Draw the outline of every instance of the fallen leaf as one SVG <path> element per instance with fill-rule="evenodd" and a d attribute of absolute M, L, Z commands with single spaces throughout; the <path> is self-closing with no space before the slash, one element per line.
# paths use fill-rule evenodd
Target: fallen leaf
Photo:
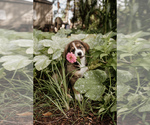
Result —
<path fill-rule="evenodd" d="M 33 112 L 23 112 L 25 113 L 16 114 L 19 116 L 32 116 L 33 114 Z"/>
<path fill-rule="evenodd" d="M 44 113 L 43 116 L 51 116 L 53 114 L 50 112 L 46 112 L 48 113 Z"/>

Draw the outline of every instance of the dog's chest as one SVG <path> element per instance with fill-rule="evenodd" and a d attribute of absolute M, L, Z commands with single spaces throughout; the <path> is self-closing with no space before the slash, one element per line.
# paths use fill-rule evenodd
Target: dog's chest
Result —
<path fill-rule="evenodd" d="M 82 62 L 78 65 L 80 65 L 80 70 L 78 72 L 82 78 L 84 74 L 88 69 L 88 67 L 86 67 L 86 60 L 84 56 L 80 61 Z"/>
<path fill-rule="evenodd" d="M 78 62 L 79 65 L 75 65 L 71 63 L 67 63 L 67 72 L 73 74 L 75 76 L 83 77 L 83 75 L 88 69 L 88 67 L 86 67 L 86 60 L 84 56 L 80 61 L 80 65 Z"/>

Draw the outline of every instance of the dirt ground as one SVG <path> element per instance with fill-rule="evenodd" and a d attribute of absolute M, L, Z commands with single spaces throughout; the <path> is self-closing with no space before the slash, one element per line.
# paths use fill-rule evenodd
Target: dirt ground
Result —
<path fill-rule="evenodd" d="M 71 109 L 66 112 L 67 116 L 68 117 L 66 117 L 58 111 L 55 112 L 55 115 L 45 116 L 41 116 L 43 117 L 38 118 L 38 120 L 34 120 L 34 125 L 114 125 L 114 124 L 111 118 L 107 116 L 103 116 L 105 117 L 101 120 L 101 117 L 94 116 L 93 113 L 90 113 L 86 116 L 81 116 L 81 112 L 78 110 L 75 111 L 74 109 Z"/>

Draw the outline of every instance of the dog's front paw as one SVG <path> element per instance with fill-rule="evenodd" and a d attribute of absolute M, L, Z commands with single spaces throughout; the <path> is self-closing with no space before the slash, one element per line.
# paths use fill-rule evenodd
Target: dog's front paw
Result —
<path fill-rule="evenodd" d="M 79 94 L 75 94 L 75 99 L 79 101 L 82 101 L 83 97 L 82 95 L 78 93 Z"/>
<path fill-rule="evenodd" d="M 88 69 L 90 68 L 86 67 L 86 71 L 90 70 Z"/>

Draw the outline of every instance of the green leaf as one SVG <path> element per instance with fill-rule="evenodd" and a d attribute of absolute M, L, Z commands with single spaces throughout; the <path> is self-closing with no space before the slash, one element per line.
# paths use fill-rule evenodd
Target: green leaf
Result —
<path fill-rule="evenodd" d="M 92 48 L 97 46 L 98 45 L 98 41 L 96 39 L 96 34 L 91 34 L 87 35 L 87 37 L 82 41 L 84 42 L 88 43 L 88 45 L 90 46 L 91 50 Z"/>
<path fill-rule="evenodd" d="M 106 109 L 104 108 L 100 108 L 100 110 L 98 112 L 100 113 L 104 111 Z"/>
<path fill-rule="evenodd" d="M 86 34 L 71 34 L 70 40 L 71 38 L 72 42 L 74 40 L 78 40 L 76 39 L 80 40 L 84 39 L 86 36 Z"/>
<path fill-rule="evenodd" d="M 136 59 L 133 63 L 132 66 L 136 66 L 134 67 L 140 66 L 144 68 L 148 71 L 150 70 L 150 65 L 149 64 L 150 60 L 149 56 L 147 57 L 146 57 L 141 60 L 141 58 Z"/>
<path fill-rule="evenodd" d="M 140 112 L 150 112 L 150 104 L 145 104 L 147 105 L 144 105 L 137 110 Z"/>
<path fill-rule="evenodd" d="M 35 63 L 36 61 L 35 66 L 38 71 L 39 71 L 45 68 L 50 64 L 51 60 L 48 59 L 50 58 L 44 55 L 39 55 L 41 56 L 35 56 L 33 60 Z"/>
<path fill-rule="evenodd" d="M 107 38 L 108 39 L 116 35 L 116 33 L 111 31 L 112 32 L 109 32 L 104 35 L 103 34 L 103 38 Z"/>
<path fill-rule="evenodd" d="M 139 94 L 137 94 L 133 93 L 132 95 L 132 93 L 128 95 L 127 99 L 129 104 L 132 104 L 137 102 L 138 104 L 138 101 L 143 99 L 144 96 L 142 96 Z"/>
<path fill-rule="evenodd" d="M 52 59 L 54 60 L 59 58 L 61 55 L 61 50 L 57 50 L 53 55 Z"/>
<path fill-rule="evenodd" d="M 107 94 L 104 96 L 105 104 L 108 104 L 111 100 L 111 94 Z"/>
<path fill-rule="evenodd" d="M 72 41 L 70 38 L 65 38 L 67 37 L 62 38 L 58 36 L 54 35 L 53 37 L 52 35 L 52 40 L 54 44 L 52 47 L 51 45 L 52 48 L 56 50 L 57 49 L 65 48 L 65 47 L 68 43 Z M 55 44 L 55 43 L 56 43 L 57 44 Z"/>
<path fill-rule="evenodd" d="M 94 49 L 101 51 L 103 51 L 104 47 L 103 49 L 103 46 L 96 46 Z"/>
<path fill-rule="evenodd" d="M 117 85 L 117 100 L 119 101 L 123 100 L 124 95 L 130 90 L 130 86 L 124 85 Z"/>
<path fill-rule="evenodd" d="M 4 56 L 0 58 L 0 62 L 4 62 L 2 65 L 4 68 L 10 71 L 16 70 L 24 67 L 28 65 L 33 61 L 31 60 L 29 60 L 28 57 L 20 55 L 14 55 L 10 56 Z"/>
<path fill-rule="evenodd" d="M 133 78 L 133 76 L 129 71 L 121 70 L 118 69 L 117 72 L 117 77 L 118 85 L 122 84 L 120 83 L 125 83 L 129 81 Z"/>
<path fill-rule="evenodd" d="M 122 53 L 124 54 L 120 54 L 120 59 L 123 59 L 124 57 L 133 56 L 135 54 L 126 53 Z"/>
<path fill-rule="evenodd" d="M 113 112 L 117 111 L 117 104 L 115 104 L 111 107 L 110 111 Z"/>
<path fill-rule="evenodd" d="M 92 85 L 88 87 L 91 87 L 85 95 L 87 97 L 93 100 L 99 100 L 102 96 L 104 93 L 106 88 L 104 87 L 106 86 L 100 85 Z"/>
<path fill-rule="evenodd" d="M 39 43 L 40 43 L 45 47 L 50 47 L 54 49 L 55 49 L 55 50 L 60 48 L 58 42 L 55 41 L 55 42 L 51 40 L 44 39 L 44 40 L 39 41 Z"/>
<path fill-rule="evenodd" d="M 109 45 L 107 45 L 106 53 L 110 53 L 112 50 L 116 48 L 116 44 L 112 42 L 110 42 Z"/>
<path fill-rule="evenodd" d="M 102 59 L 102 57 L 109 55 L 104 53 L 103 53 L 101 54 L 100 55 L 100 59 Z"/>
<path fill-rule="evenodd" d="M 0 54 L 12 54 L 12 51 L 18 51 L 16 50 L 20 49 L 20 47 L 9 41 L 7 41 L 9 40 L 3 37 L 1 37 L 0 40 Z"/>
<path fill-rule="evenodd" d="M 33 47 L 31 47 L 26 50 L 26 54 L 33 54 Z"/>
<path fill-rule="evenodd" d="M 53 54 L 53 49 L 51 48 L 48 49 L 48 54 Z"/>
<path fill-rule="evenodd" d="M 105 86 L 102 83 L 106 80 L 107 76 L 105 72 L 101 70 L 93 70 L 89 71 L 84 74 L 84 78 L 81 78 L 77 80 L 74 86 L 76 90 L 83 94 L 86 94 L 84 95 L 92 100 L 99 100 L 102 96 L 105 90 Z"/>
<path fill-rule="evenodd" d="M 10 42 L 17 45 L 21 47 L 33 47 L 33 40 L 25 39 L 18 39 L 20 40 L 16 40 L 10 41 Z"/>
<path fill-rule="evenodd" d="M 138 31 L 140 32 L 136 32 L 129 35 L 133 38 L 132 39 L 134 38 L 135 39 L 146 36 L 149 36 L 149 32 L 148 32 Z M 126 36 L 127 36 L 127 35 L 126 34 Z"/>
<path fill-rule="evenodd" d="M 118 110 L 117 109 L 117 114 L 130 110 L 127 108 L 122 108 Z"/>

